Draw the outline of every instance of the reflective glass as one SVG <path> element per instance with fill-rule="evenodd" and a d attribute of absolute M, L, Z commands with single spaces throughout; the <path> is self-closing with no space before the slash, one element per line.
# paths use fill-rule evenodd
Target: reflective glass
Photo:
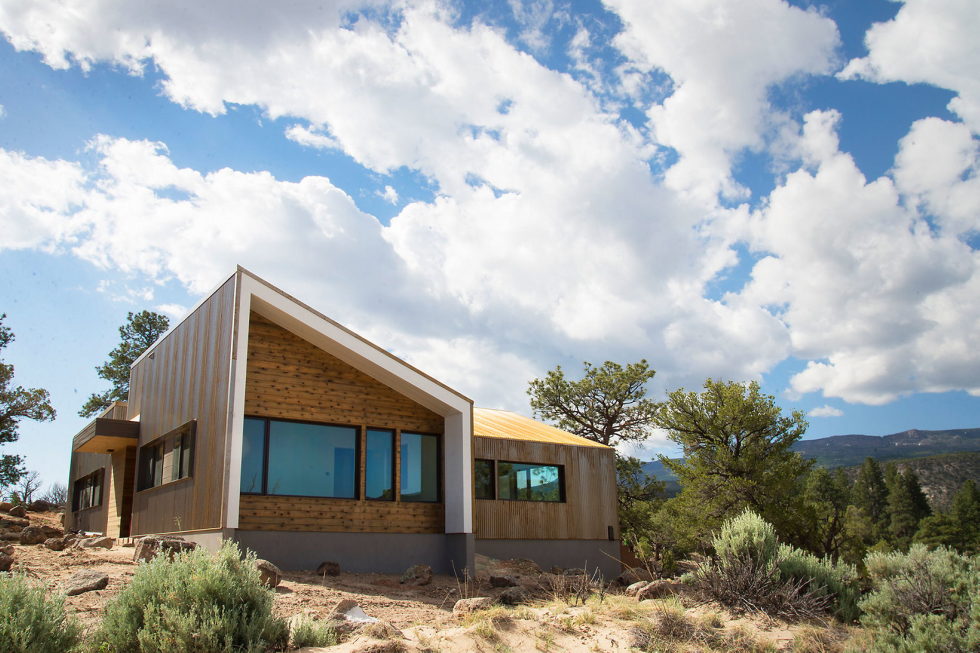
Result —
<path fill-rule="evenodd" d="M 494 487 L 493 466 L 493 460 L 476 459 L 475 464 L 475 490 L 477 499 L 495 499 Z"/>
<path fill-rule="evenodd" d="M 242 461 L 240 491 L 244 493 L 262 493 L 265 419 L 246 418 L 244 422 Z"/>
<path fill-rule="evenodd" d="M 344 427 L 277 421 L 270 421 L 268 477 L 266 491 L 269 494 L 312 496 L 343 498 L 356 498 L 355 472 L 357 430 L 352 427 Z"/>
<path fill-rule="evenodd" d="M 393 484 L 394 474 L 393 462 L 394 454 L 394 432 L 386 430 L 368 430 L 366 437 L 366 462 L 365 497 L 369 499 L 394 500 Z"/>
<path fill-rule="evenodd" d="M 401 474 L 400 493 L 402 502 L 439 502 L 439 489 L 438 436 L 403 432 L 401 436 Z"/>
<path fill-rule="evenodd" d="M 505 462 L 499 461 L 497 466 L 498 499 L 558 502 L 563 501 L 562 472 L 560 466 Z"/>

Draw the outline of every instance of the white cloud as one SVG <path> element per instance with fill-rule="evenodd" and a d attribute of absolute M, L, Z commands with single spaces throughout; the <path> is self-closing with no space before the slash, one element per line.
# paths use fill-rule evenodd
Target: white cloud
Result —
<path fill-rule="evenodd" d="M 386 201 L 391 204 L 398 204 L 399 196 L 396 190 L 391 185 L 386 185 L 382 191 L 378 191 L 377 195 Z"/>
<path fill-rule="evenodd" d="M 182 319 L 188 312 L 188 307 L 178 304 L 169 303 L 165 304 L 161 304 L 156 306 L 154 310 L 163 314 L 170 318 L 172 324 L 173 324 Z"/>
<path fill-rule="evenodd" d="M 305 146 L 326 149 L 337 149 L 340 147 L 336 140 L 329 135 L 320 131 L 316 131 L 301 125 L 292 125 L 285 130 L 285 136 L 291 140 Z"/>
<path fill-rule="evenodd" d="M 808 416 L 817 418 L 840 417 L 844 415 L 843 411 L 830 405 L 824 405 L 808 411 Z"/>
<path fill-rule="evenodd" d="M 625 30 L 616 37 L 615 44 L 641 69 L 661 69 L 671 77 L 675 86 L 667 99 L 649 108 L 648 115 L 657 143 L 676 149 L 681 159 L 667 171 L 666 180 L 671 187 L 694 193 L 710 206 L 718 192 L 732 198 L 744 197 L 746 192 L 731 178 L 731 158 L 744 148 L 761 149 L 775 117 L 765 95 L 770 87 L 796 75 L 830 73 L 838 37 L 835 23 L 813 11 L 804 11 L 779 0 L 743 0 L 737 3 L 719 3 L 712 0 L 673 0 L 657 2 L 655 11 L 647 0 L 605 0 L 625 21 Z"/>
<path fill-rule="evenodd" d="M 909 83 L 926 83 L 955 91 L 959 95 L 949 103 L 949 109 L 960 116 L 975 134 L 980 132 L 980 77 L 976 74 L 980 66 L 980 15 L 975 0 L 903 0 L 903 6 L 892 20 L 874 25 L 866 32 L 865 41 L 869 52 L 866 57 L 852 60 L 840 74 L 843 79 L 862 78 L 878 82 L 903 81 Z"/>

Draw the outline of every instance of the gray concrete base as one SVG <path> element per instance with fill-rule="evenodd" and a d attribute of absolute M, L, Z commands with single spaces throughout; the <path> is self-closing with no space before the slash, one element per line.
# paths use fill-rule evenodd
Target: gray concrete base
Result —
<path fill-rule="evenodd" d="M 234 531 L 226 529 L 200 533 L 193 533 L 179 534 L 183 539 L 194 542 L 200 547 L 202 547 L 212 552 L 217 551 L 221 546 L 225 539 L 230 539 L 231 535 Z"/>
<path fill-rule="evenodd" d="M 598 569 L 607 580 L 620 575 L 619 542 L 606 540 L 553 540 L 475 539 L 475 553 L 502 560 L 514 558 L 530 559 L 547 571 L 554 566 L 565 568 L 587 568 L 591 573 Z"/>
<path fill-rule="evenodd" d="M 410 534 L 299 532 L 235 530 L 233 536 L 241 546 L 255 551 L 259 556 L 286 570 L 315 569 L 325 560 L 339 563 L 343 571 L 360 572 L 400 573 L 413 564 L 427 564 L 437 573 L 453 573 L 453 566 L 460 575 L 463 567 L 472 567 L 473 553 L 473 534 Z"/>

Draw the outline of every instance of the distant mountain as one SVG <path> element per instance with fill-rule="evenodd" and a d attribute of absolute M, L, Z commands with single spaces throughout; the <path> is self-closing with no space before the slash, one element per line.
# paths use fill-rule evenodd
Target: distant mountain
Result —
<path fill-rule="evenodd" d="M 980 484 L 980 452 L 958 452 L 931 456 L 888 460 L 896 465 L 900 471 L 914 470 L 924 491 L 933 509 L 948 510 L 952 496 L 966 480 L 972 479 Z M 856 479 L 860 465 L 845 468 L 845 472 L 852 481 Z"/>
<path fill-rule="evenodd" d="M 804 456 L 815 460 L 817 465 L 831 468 L 858 466 L 869 456 L 881 462 L 898 461 L 906 465 L 910 464 L 907 459 L 931 457 L 957 453 L 980 452 L 980 427 L 931 431 L 914 429 L 885 436 L 852 435 L 840 435 L 801 441 L 794 444 L 792 448 Z M 643 464 L 644 471 L 667 483 L 668 494 L 673 495 L 679 489 L 676 476 L 657 460 Z M 942 483 L 933 471 L 951 465 L 949 460 L 928 466 L 927 474 L 933 474 L 935 491 L 930 497 L 942 504 L 948 499 L 946 486 L 951 484 L 955 479 L 951 478 L 949 483 Z M 964 478 L 980 478 L 970 472 Z M 975 460 L 980 461 L 980 453 Z M 913 465 L 918 474 L 919 469 Z"/>

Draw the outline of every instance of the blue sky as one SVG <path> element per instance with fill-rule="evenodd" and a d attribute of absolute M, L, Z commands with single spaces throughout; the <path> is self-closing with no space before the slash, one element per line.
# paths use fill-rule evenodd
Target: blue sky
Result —
<path fill-rule="evenodd" d="M 8 446 L 49 482 L 65 479 L 70 437 L 85 424 L 76 411 L 90 392 L 104 389 L 94 370 L 114 344 L 127 311 L 153 308 L 177 318 L 240 263 L 487 406 L 528 412 L 525 384 L 559 363 L 574 374 L 588 361 L 647 359 L 658 372 L 651 393 L 699 386 L 704 378 L 759 379 L 785 409 L 807 411 L 811 436 L 980 426 L 980 182 L 977 175 L 980 126 L 980 16 L 970 0 L 695 1 L 481 2 L 351 0 L 288 3 L 90 2 L 70 16 L 53 0 L 4 2 L 0 13 L 0 310 L 18 338 L 4 354 L 22 384 L 50 389 L 59 417 L 51 424 L 21 424 L 21 442 Z M 670 447 L 656 434 L 644 454 Z"/>

